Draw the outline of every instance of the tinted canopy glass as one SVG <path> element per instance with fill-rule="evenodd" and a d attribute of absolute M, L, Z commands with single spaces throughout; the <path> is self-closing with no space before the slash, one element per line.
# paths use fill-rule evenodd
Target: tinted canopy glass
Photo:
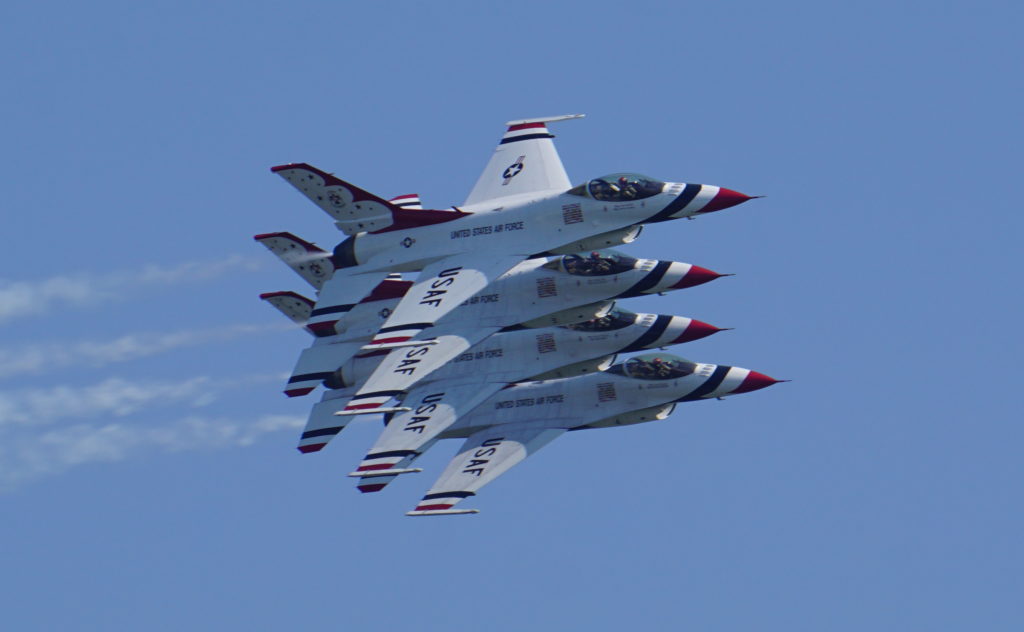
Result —
<path fill-rule="evenodd" d="M 600 201 L 625 202 L 647 198 L 662 192 L 665 183 L 643 175 L 634 173 L 616 173 L 592 180 L 586 184 L 578 186 L 570 190 L 570 194 L 584 196 L 588 195 L 593 198 Z"/>
<path fill-rule="evenodd" d="M 653 380 L 664 380 L 680 378 L 692 374 L 696 369 L 696 364 L 675 355 L 663 353 L 650 353 L 633 357 L 608 369 L 608 372 L 621 374 L 634 379 Z"/>
<path fill-rule="evenodd" d="M 637 317 L 635 313 L 625 310 L 613 309 L 607 315 L 592 320 L 574 324 L 566 325 L 567 328 L 578 331 L 592 332 L 611 331 L 624 328 L 634 323 Z"/>
<path fill-rule="evenodd" d="M 607 250 L 593 251 L 588 254 L 572 254 L 563 256 L 560 263 L 562 270 L 572 275 L 585 276 L 603 276 L 617 274 L 633 269 L 637 263 L 636 259 L 614 250 Z"/>

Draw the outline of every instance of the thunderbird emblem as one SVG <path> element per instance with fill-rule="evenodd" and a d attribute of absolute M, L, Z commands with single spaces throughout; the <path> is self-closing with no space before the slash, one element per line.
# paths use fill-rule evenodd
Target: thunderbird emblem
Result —
<path fill-rule="evenodd" d="M 337 208 L 343 208 L 346 204 L 344 199 L 339 192 L 335 191 L 330 191 L 327 195 L 329 201 L 331 205 Z"/>

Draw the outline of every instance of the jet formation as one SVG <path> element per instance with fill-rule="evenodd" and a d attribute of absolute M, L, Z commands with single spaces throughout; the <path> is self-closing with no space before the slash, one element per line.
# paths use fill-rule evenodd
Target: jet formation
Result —
<path fill-rule="evenodd" d="M 636 258 L 612 248 L 635 241 L 645 225 L 703 216 L 746 202 L 752 197 L 715 185 L 659 181 L 636 173 L 615 173 L 572 186 L 562 165 L 547 125 L 582 114 L 512 121 L 464 204 L 444 210 L 424 209 L 416 194 L 384 199 L 303 162 L 271 168 L 329 215 L 347 237 L 330 252 L 285 231 L 254 236 L 315 289 L 315 299 L 288 290 L 260 296 L 309 333 L 313 342 L 301 352 L 283 391 L 290 397 L 304 396 L 323 386 L 321 400 L 313 406 L 297 447 L 301 453 L 319 452 L 357 416 L 383 415 L 385 429 L 350 475 L 362 493 L 379 492 L 398 476 L 420 472 L 415 460 L 441 439 L 464 439 L 460 450 L 408 516 L 478 513 L 476 509 L 455 506 L 565 432 L 628 425 L 665 419 L 678 403 L 721 398 L 761 389 L 781 381 L 749 369 L 687 360 L 662 350 L 711 335 L 722 329 L 685 316 L 631 312 L 623 307 L 622 299 L 687 289 L 726 276 L 687 262 Z"/>

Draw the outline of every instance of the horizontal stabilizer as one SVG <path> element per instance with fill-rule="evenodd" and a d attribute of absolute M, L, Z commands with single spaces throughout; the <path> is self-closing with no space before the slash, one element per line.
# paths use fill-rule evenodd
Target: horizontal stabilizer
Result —
<path fill-rule="evenodd" d="M 289 291 L 262 293 L 260 298 L 270 304 L 287 317 L 298 325 L 305 325 L 308 319 L 315 303 L 310 299 L 297 293 Z"/>
<path fill-rule="evenodd" d="M 384 199 L 339 179 L 332 175 L 305 163 L 296 163 L 272 167 L 271 170 L 285 179 L 334 219 L 338 228 L 348 235 L 379 230 L 394 224 L 393 213 L 400 210 L 399 207 Z"/>
<path fill-rule="evenodd" d="M 331 277 L 335 268 L 330 254 L 315 245 L 287 232 L 278 232 L 257 235 L 253 238 L 266 247 L 294 271 L 317 290 L 321 289 L 325 281 Z"/>
<path fill-rule="evenodd" d="M 360 350 L 360 342 L 342 342 L 341 343 L 313 345 L 302 351 L 289 378 L 284 392 L 290 397 L 304 396 L 308 394 L 331 376 Z"/>
<path fill-rule="evenodd" d="M 346 418 L 336 418 L 331 414 L 336 410 L 343 407 L 348 400 L 343 391 L 332 391 L 324 394 L 322 401 L 313 406 L 297 447 L 300 452 L 305 453 L 317 452 L 324 448 L 328 442 L 340 433 L 350 420 Z"/>

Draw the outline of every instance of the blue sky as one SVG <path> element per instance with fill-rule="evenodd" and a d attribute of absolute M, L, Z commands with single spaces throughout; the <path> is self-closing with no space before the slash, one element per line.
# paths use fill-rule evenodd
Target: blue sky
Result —
<path fill-rule="evenodd" d="M 1020 351 L 1020 7 L 1013 3 L 524 3 L 440 3 L 37 3 L 8 9 L 0 22 L 5 244 L 0 282 L 0 613 L 9 630 L 364 629 L 411 625 L 424 630 L 620 629 L 651 625 L 707 630 L 1018 630 L 1024 622 L 1020 445 L 1024 439 L 1016 397 Z M 261 291 L 308 289 L 250 238 L 257 233 L 286 229 L 330 248 L 341 236 L 323 214 L 267 169 L 273 164 L 306 160 L 382 196 L 419 192 L 427 206 L 442 208 L 465 199 L 509 119 L 577 112 L 588 116 L 552 128 L 573 181 L 627 169 L 674 181 L 707 182 L 769 197 L 692 222 L 661 224 L 625 250 L 634 255 L 690 262 L 738 276 L 663 297 L 629 299 L 629 309 L 691 316 L 734 330 L 676 349 L 694 360 L 741 365 L 794 382 L 725 401 L 681 405 L 666 422 L 565 436 L 483 491 L 473 502 L 482 514 L 446 520 L 404 517 L 458 445 L 442 443 L 423 459 L 427 472 L 363 497 L 345 476 L 379 432 L 372 421 L 350 428 L 323 453 L 301 456 L 293 447 L 311 399 L 287 400 L 279 388 L 305 338 L 256 298 Z"/>

